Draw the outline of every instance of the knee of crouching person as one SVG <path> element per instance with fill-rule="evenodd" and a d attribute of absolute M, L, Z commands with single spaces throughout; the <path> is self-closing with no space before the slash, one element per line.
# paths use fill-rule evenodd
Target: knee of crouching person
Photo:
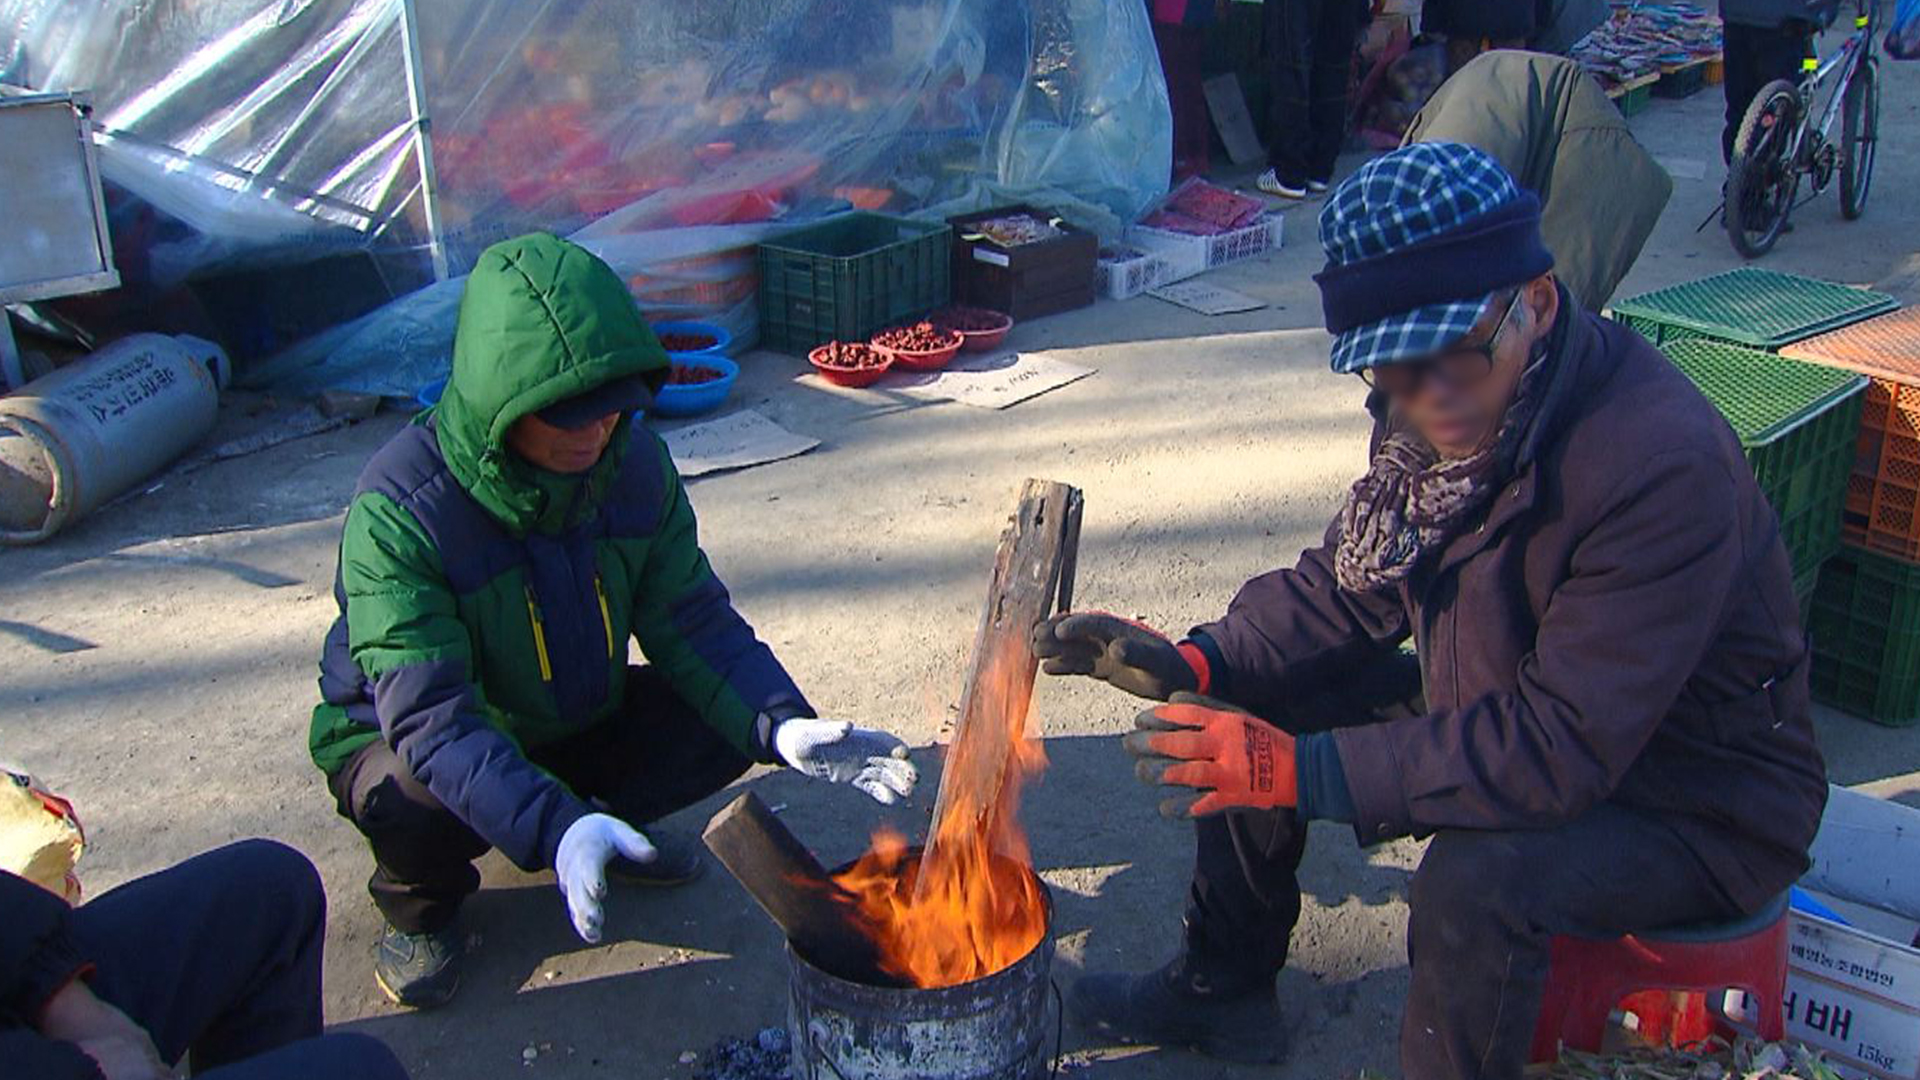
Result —
<path fill-rule="evenodd" d="M 229 881 L 246 882 L 253 895 L 280 897 L 294 910 L 312 913 L 316 918 L 324 920 L 326 901 L 323 883 L 316 868 L 309 858 L 295 848 L 275 840 L 257 838 L 240 841 L 221 849 L 220 854 L 237 863 L 229 872 Z"/>

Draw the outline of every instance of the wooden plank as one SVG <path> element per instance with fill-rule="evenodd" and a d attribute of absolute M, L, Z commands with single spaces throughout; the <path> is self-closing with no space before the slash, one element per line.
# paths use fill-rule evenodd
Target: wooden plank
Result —
<path fill-rule="evenodd" d="M 941 875 L 926 871 L 942 858 L 943 837 L 977 835 L 986 828 L 1006 781 L 1015 743 L 1023 728 L 1037 666 L 1030 644 L 1033 627 L 1053 612 L 1057 599 L 1070 601 L 1083 501 L 1078 488 L 1031 478 L 1024 483 L 1013 521 L 1002 535 L 962 697 L 954 742 L 948 751 L 917 888 L 924 890 Z"/>
<path fill-rule="evenodd" d="M 710 821 L 702 836 L 707 846 L 763 910 L 781 929 L 797 951 L 822 970 L 870 985 L 900 986 L 900 980 L 880 970 L 878 950 L 857 920 L 852 896 L 834 883 L 809 850 L 795 838 L 755 793 L 747 792 L 722 809 Z"/>

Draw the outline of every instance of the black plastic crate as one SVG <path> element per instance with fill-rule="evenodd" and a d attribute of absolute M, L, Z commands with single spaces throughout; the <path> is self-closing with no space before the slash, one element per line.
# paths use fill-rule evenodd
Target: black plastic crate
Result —
<path fill-rule="evenodd" d="M 761 342 L 769 348 L 800 354 L 829 341 L 864 342 L 874 333 L 947 304 L 952 298 L 949 253 L 952 231 L 946 224 L 857 211 L 772 238 L 759 246 Z"/>
<path fill-rule="evenodd" d="M 1063 221 L 1050 211 L 1019 204 L 964 214 L 948 219 L 955 232 L 953 247 L 953 290 L 956 302 L 1003 312 L 1018 322 L 1093 304 L 1097 285 L 1098 237 Z M 1048 223 L 1059 230 L 1061 235 L 1007 247 L 969 231 L 969 225 L 989 219 L 1024 214 Z"/>

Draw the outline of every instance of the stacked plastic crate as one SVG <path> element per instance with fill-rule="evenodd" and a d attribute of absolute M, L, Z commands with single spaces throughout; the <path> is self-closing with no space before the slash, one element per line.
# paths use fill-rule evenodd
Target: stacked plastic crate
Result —
<path fill-rule="evenodd" d="M 1842 513 L 1843 549 L 1823 574 L 1808 622 L 1815 649 L 1813 684 L 1816 696 L 1830 705 L 1893 726 L 1920 722 L 1920 488 L 1920 309 L 1901 309 L 1787 346 L 1783 353 L 1870 378 Z"/>
<path fill-rule="evenodd" d="M 1793 563 L 1796 591 L 1815 640 L 1817 693 L 1833 656 L 1820 631 L 1821 613 L 1835 591 L 1851 590 L 1860 577 L 1842 549 L 1842 509 L 1859 466 L 1855 454 L 1863 435 L 1862 410 L 1869 411 L 1866 376 L 1840 365 L 1806 363 L 1805 344 L 1833 336 L 1893 309 L 1897 302 L 1882 293 L 1745 266 L 1729 272 L 1650 293 L 1616 304 L 1611 314 L 1660 345 L 1720 409 L 1740 437 L 1764 494 L 1780 518 L 1782 535 Z M 1915 626 L 1913 666 L 1920 677 L 1920 626 Z M 1893 714 L 1882 709 L 1862 712 L 1883 721 Z M 1824 699 L 1861 712 L 1834 693 Z M 1915 619 L 1920 622 L 1920 593 L 1915 592 Z M 1920 718 L 1920 700 L 1910 712 Z"/>

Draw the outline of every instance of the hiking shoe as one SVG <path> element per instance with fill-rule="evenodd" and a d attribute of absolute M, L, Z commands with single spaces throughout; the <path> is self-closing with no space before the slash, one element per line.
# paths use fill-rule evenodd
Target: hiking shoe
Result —
<path fill-rule="evenodd" d="M 1272 981 L 1230 993 L 1216 989 L 1209 979 L 1177 959 L 1158 970 L 1140 975 L 1088 974 L 1077 981 L 1067 997 L 1067 1009 L 1081 1027 L 1128 1044 L 1153 1044 L 1189 1049 L 1218 1060 L 1269 1065 L 1281 1061 L 1286 1051 L 1285 1030 Z"/>
<path fill-rule="evenodd" d="M 704 873 L 706 861 L 698 843 L 680 834 L 655 827 L 647 827 L 642 830 L 658 852 L 654 860 L 642 864 L 616 855 L 608 864 L 606 870 L 609 880 L 621 883 L 654 887 L 667 887 L 681 885 L 697 879 Z"/>
<path fill-rule="evenodd" d="M 415 1009 L 430 1009 L 446 1004 L 453 996 L 459 986 L 466 942 L 454 925 L 426 933 L 405 933 L 388 924 L 374 946 L 374 976 L 381 990 L 396 1004 Z"/>
<path fill-rule="evenodd" d="M 1315 194 L 1325 193 L 1329 190 L 1332 184 L 1331 177 L 1321 179 L 1308 179 L 1306 187 L 1309 192 Z"/>
<path fill-rule="evenodd" d="M 1262 192 L 1279 197 L 1292 200 L 1305 199 L 1308 185 L 1281 179 L 1273 168 L 1269 168 L 1260 174 L 1256 181 L 1256 187 Z"/>

